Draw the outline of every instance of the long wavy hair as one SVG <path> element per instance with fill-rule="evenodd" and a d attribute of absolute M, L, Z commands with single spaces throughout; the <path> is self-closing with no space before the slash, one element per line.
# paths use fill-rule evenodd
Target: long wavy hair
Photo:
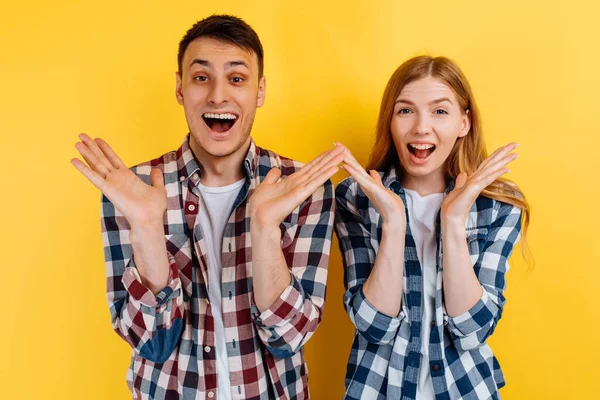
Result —
<path fill-rule="evenodd" d="M 411 82 L 427 77 L 432 77 L 438 79 L 450 88 L 455 94 L 462 110 L 469 112 L 471 121 L 470 130 L 466 136 L 458 138 L 445 164 L 446 182 L 453 180 L 463 171 L 469 176 L 475 172 L 480 165 L 488 156 L 482 134 L 481 119 L 471 88 L 467 79 L 456 63 L 445 57 L 433 57 L 424 55 L 412 58 L 403 63 L 392 75 L 385 89 L 382 100 L 376 130 L 376 140 L 366 170 L 387 171 L 394 166 L 401 180 L 404 172 L 391 136 L 391 124 L 393 116 L 395 103 L 403 88 Z M 522 232 L 523 240 L 522 251 L 527 263 L 531 265 L 531 257 L 525 241 L 525 237 L 528 229 L 531 209 L 524 195 L 516 184 L 505 178 L 499 178 L 483 190 L 481 194 L 489 198 L 513 205 L 522 209 Z"/>

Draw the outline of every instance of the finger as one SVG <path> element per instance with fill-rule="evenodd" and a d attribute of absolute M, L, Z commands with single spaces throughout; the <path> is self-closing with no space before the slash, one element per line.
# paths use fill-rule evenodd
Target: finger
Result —
<path fill-rule="evenodd" d="M 351 159 L 356 161 L 356 159 L 353 155 L 349 148 L 342 144 L 343 143 L 337 142 L 333 144 L 337 146 L 335 147 L 340 147 L 340 146 L 344 148 L 345 152 L 348 156 Z"/>
<path fill-rule="evenodd" d="M 152 168 L 150 174 L 150 178 L 152 186 L 158 188 L 164 188 L 164 181 L 163 174 L 159 169 L 155 168 Z"/>
<path fill-rule="evenodd" d="M 486 167 L 486 169 L 492 169 L 496 170 L 498 166 L 501 166 L 506 165 L 511 162 L 519 158 L 519 155 L 516 153 L 510 153 L 492 163 L 489 163 Z"/>
<path fill-rule="evenodd" d="M 118 169 L 122 167 L 126 167 L 122 161 L 108 144 L 104 140 L 100 138 L 96 138 L 95 141 L 98 146 L 103 153 L 114 168 Z"/>
<path fill-rule="evenodd" d="M 502 168 L 492 174 L 489 175 L 484 179 L 478 183 L 477 188 L 481 194 L 481 190 L 482 191 L 496 180 L 507 173 L 511 171 L 509 168 Z"/>
<path fill-rule="evenodd" d="M 101 190 L 103 189 L 104 179 L 80 160 L 76 158 L 71 159 L 71 164 L 77 169 L 97 188 Z"/>
<path fill-rule="evenodd" d="M 86 144 L 79 142 L 74 145 L 78 151 L 92 170 L 99 174 L 104 180 L 109 171 L 104 164 L 99 161 L 95 155 L 91 152 Z"/>
<path fill-rule="evenodd" d="M 370 170 L 369 173 L 370 176 L 378 183 L 382 185 L 383 185 L 383 183 L 380 174 L 375 170 Z"/>
<path fill-rule="evenodd" d="M 308 178 L 316 172 L 323 168 L 339 155 L 343 153 L 344 149 L 336 146 L 334 149 L 331 149 L 324 152 L 302 168 L 299 172 L 302 172 L 297 176 Z"/>
<path fill-rule="evenodd" d="M 335 165 L 322 170 L 309 181 L 304 186 L 300 192 L 301 201 L 303 201 L 311 195 L 329 179 L 340 169 Z"/>
<path fill-rule="evenodd" d="M 477 175 L 473 177 L 475 181 L 480 181 L 484 179 L 491 174 L 493 174 L 500 169 L 504 167 L 510 163 L 518 158 L 518 155 L 513 153 L 514 154 L 507 154 L 504 158 L 499 160 L 493 164 L 488 165 L 487 167 L 477 173 Z"/>
<path fill-rule="evenodd" d="M 514 142 L 499 148 L 482 162 L 479 167 L 478 170 L 485 168 L 488 164 L 492 164 L 506 155 L 518 147 L 520 144 Z"/>
<path fill-rule="evenodd" d="M 111 171 L 114 168 L 103 153 L 94 140 L 93 140 L 86 134 L 83 133 L 79 135 L 80 140 L 87 146 L 90 151 L 96 158 L 106 169 L 107 171 Z"/>
<path fill-rule="evenodd" d="M 332 157 L 327 159 L 326 162 L 324 161 L 317 166 L 318 167 L 313 168 L 312 173 L 308 172 L 305 183 L 313 179 L 317 176 L 324 170 L 328 170 L 333 167 L 337 169 L 340 163 L 342 163 L 344 156 L 343 152 Z"/>
<path fill-rule="evenodd" d="M 369 177 L 369 175 L 362 166 L 354 157 L 349 150 L 350 149 L 345 148 L 344 155 L 344 160 L 343 158 L 344 163 L 350 165 L 359 173 L 364 177 Z"/>
<path fill-rule="evenodd" d="M 272 168 L 267 174 L 262 182 L 268 184 L 273 184 L 277 182 L 281 175 L 281 170 L 277 168 Z"/>
<path fill-rule="evenodd" d="M 362 166 L 358 172 L 355 167 L 347 163 L 342 164 L 342 168 L 350 174 L 354 180 L 358 183 L 365 193 L 368 192 L 370 193 L 374 187 L 373 178 L 362 169 Z"/>
<path fill-rule="evenodd" d="M 461 172 L 457 177 L 455 181 L 455 189 L 458 189 L 464 186 L 467 181 L 467 174 L 463 172 Z"/>

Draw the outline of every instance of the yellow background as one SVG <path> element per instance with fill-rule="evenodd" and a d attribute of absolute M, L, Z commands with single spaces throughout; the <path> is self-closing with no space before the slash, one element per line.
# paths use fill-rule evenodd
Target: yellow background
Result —
<path fill-rule="evenodd" d="M 490 150 L 511 141 L 521 142 L 520 156 L 510 176 L 522 187 L 534 208 L 529 240 L 537 263 L 534 271 L 528 271 L 518 250 L 512 260 L 504 318 L 490 342 L 505 372 L 508 385 L 500 392 L 504 399 L 591 399 L 596 395 L 600 369 L 600 345 L 598 215 L 600 134 L 597 123 L 600 103 L 599 8 L 594 2 L 505 1 L 501 2 L 399 1 L 146 1 L 124 2 L 111 0 L 102 2 L 50 1 L 3 1 L 0 7 L 0 150 L 2 230 L 2 314 L 0 330 L 0 399 L 128 399 L 125 376 L 131 349 L 112 331 L 105 296 L 105 277 L 99 219 L 99 194 L 69 163 L 79 131 L 105 138 L 130 166 L 178 147 L 187 129 L 182 109 L 175 101 L 176 50 L 179 39 L 194 22 L 214 12 L 234 13 L 249 22 L 259 34 L 266 52 L 267 104 L 258 112 L 252 136 L 262 146 L 306 162 L 337 140 L 349 146 L 363 164 L 367 161 L 382 89 L 394 69 L 407 58 L 419 54 L 445 55 L 457 60 L 469 78 L 483 114 L 486 139 Z M 345 367 L 353 332 L 342 306 L 342 267 L 336 241 L 332 250 L 325 320 L 306 348 L 312 397 L 317 400 L 341 399 Z"/>

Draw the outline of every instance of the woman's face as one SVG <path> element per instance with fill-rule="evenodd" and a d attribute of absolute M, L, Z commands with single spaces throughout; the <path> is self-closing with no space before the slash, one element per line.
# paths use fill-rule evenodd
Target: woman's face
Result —
<path fill-rule="evenodd" d="M 438 79 L 431 77 L 427 77 L 409 83 L 404 87 L 396 100 L 391 125 L 392 138 L 401 163 L 407 175 L 406 179 L 430 180 L 443 181 L 445 174 L 444 165 L 457 139 L 466 136 L 470 128 L 470 122 L 469 113 L 462 109 L 453 91 Z"/>

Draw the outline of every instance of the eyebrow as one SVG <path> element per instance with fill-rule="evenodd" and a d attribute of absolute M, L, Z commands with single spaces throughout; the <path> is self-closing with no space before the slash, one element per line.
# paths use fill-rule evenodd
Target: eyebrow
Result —
<path fill-rule="evenodd" d="M 238 66 L 243 66 L 250 70 L 248 63 L 242 60 L 233 60 L 235 61 L 230 61 L 226 63 L 225 64 L 225 68 L 228 69 Z M 203 66 L 209 69 L 214 69 L 214 67 L 212 63 L 206 60 L 200 59 L 194 59 L 190 64 L 190 69 L 194 64 L 198 64 Z"/>
<path fill-rule="evenodd" d="M 444 98 L 440 98 L 429 102 L 430 106 L 432 104 L 437 104 L 446 101 L 450 103 L 452 103 L 452 102 L 449 98 L 445 97 Z M 395 104 L 399 103 L 403 103 L 411 105 L 415 105 L 412 101 L 405 99 L 398 99 L 395 103 Z"/>

